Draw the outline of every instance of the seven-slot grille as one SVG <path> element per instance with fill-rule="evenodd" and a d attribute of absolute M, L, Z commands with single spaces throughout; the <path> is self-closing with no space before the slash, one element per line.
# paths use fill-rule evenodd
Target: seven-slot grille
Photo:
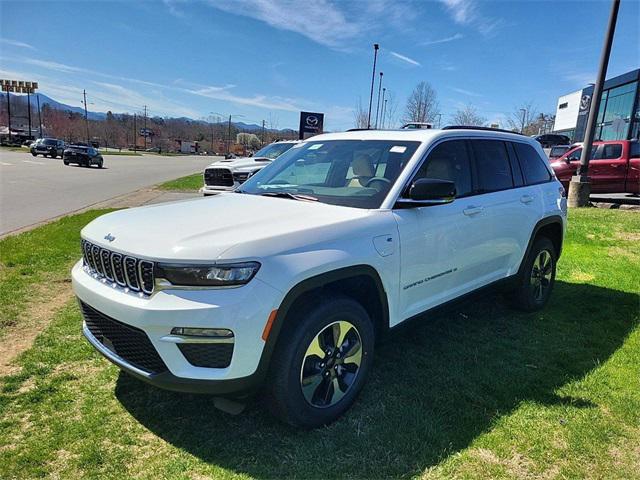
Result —
<path fill-rule="evenodd" d="M 211 186 L 234 186 L 234 179 L 232 174 L 230 170 L 222 168 L 210 168 L 205 170 L 204 175 L 205 184 Z"/>
<path fill-rule="evenodd" d="M 127 362 L 140 369 L 151 374 L 156 374 L 166 371 L 167 367 L 159 355 L 145 332 L 137 328 L 118 321 L 96 310 L 83 302 L 79 302 L 81 307 L 86 326 L 94 337 L 107 348 Z"/>
<path fill-rule="evenodd" d="M 152 261 L 142 260 L 105 249 L 82 239 L 81 243 L 82 247 L 83 257 L 84 264 L 94 271 L 108 280 L 114 282 L 123 287 L 127 287 L 133 291 L 141 291 L 149 296 L 153 292 L 154 286 L 154 265 Z"/>

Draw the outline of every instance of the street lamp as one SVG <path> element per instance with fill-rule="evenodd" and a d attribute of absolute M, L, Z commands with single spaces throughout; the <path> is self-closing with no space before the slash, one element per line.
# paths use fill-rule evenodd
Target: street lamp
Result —
<path fill-rule="evenodd" d="M 380 119 L 381 117 L 381 129 L 384 129 L 384 115 L 386 103 L 385 95 L 386 93 L 386 87 L 382 87 L 382 101 Z"/>
<path fill-rule="evenodd" d="M 227 156 L 231 155 L 230 154 L 231 134 L 231 123 L 232 117 L 244 117 L 244 115 L 238 114 L 230 114 L 228 118 L 228 129 L 227 150 Z"/>
<path fill-rule="evenodd" d="M 377 105 L 376 114 L 375 127 L 377 130 L 378 126 L 378 122 L 380 105 L 381 93 L 382 84 L 383 76 L 384 75 L 382 71 L 379 74 L 379 88 L 377 98 Z"/>
<path fill-rule="evenodd" d="M 379 48 L 379 44 L 373 44 L 374 50 L 374 57 L 372 77 L 371 83 L 370 98 L 368 113 L 368 117 L 367 128 L 370 129 L 371 127 L 371 117 L 372 101 L 374 88 L 377 57 L 377 55 Z"/>
<path fill-rule="evenodd" d="M 521 129 L 520 133 L 523 134 L 524 132 L 525 124 L 526 120 L 526 116 L 527 110 L 523 108 L 521 108 L 520 111 L 523 112 L 522 118 Z"/>

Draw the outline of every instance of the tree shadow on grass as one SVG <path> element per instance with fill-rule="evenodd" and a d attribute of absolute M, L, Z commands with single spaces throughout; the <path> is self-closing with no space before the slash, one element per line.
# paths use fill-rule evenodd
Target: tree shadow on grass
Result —
<path fill-rule="evenodd" d="M 121 403 L 137 420 L 166 441 L 206 462 L 260 478 L 291 477 L 311 478 L 350 477 L 384 478 L 416 475 L 469 445 L 476 437 L 489 429 L 500 416 L 508 414 L 524 400 L 547 405 L 569 405 L 579 408 L 594 408 L 593 404 L 586 399 L 557 396 L 554 390 L 573 380 L 579 379 L 616 351 L 633 328 L 637 304 L 637 295 L 595 286 L 557 282 L 551 302 L 542 313 L 520 314 L 509 309 L 497 295 L 471 302 L 445 314 L 423 319 L 391 335 L 377 347 L 374 368 L 369 381 L 353 408 L 333 425 L 310 432 L 296 430 L 283 425 L 270 417 L 257 399 L 240 415 L 235 417 L 215 410 L 210 397 L 161 391 L 120 373 L 115 392 Z"/>

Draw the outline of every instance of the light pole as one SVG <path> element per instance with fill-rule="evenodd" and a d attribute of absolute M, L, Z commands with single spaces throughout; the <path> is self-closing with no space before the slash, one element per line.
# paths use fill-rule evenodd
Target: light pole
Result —
<path fill-rule="evenodd" d="M 569 184 L 568 203 L 569 207 L 585 207 L 589 205 L 591 187 L 588 175 L 589 160 L 591 158 L 592 146 L 602 93 L 604 83 L 607 71 L 609 60 L 617 19 L 620 2 L 620 0 L 613 0 L 604 43 L 601 55 L 599 69 L 591 100 L 591 104 L 587 123 L 585 136 L 580 161 L 580 165 L 577 175 L 573 176 Z"/>
<path fill-rule="evenodd" d="M 383 107 L 382 112 L 382 128 L 384 129 L 385 120 L 385 116 L 387 112 L 387 103 L 388 99 L 384 99 Z"/>
<path fill-rule="evenodd" d="M 521 127 L 520 133 L 523 134 L 524 132 L 525 124 L 526 120 L 526 116 L 527 110 L 522 108 L 521 107 L 520 111 L 523 112 L 522 118 Z"/>
<path fill-rule="evenodd" d="M 382 92 L 382 101 L 380 118 L 381 120 L 381 124 L 380 128 L 384 130 L 384 114 L 386 102 L 385 96 L 386 92 L 386 87 L 383 87 Z"/>
<path fill-rule="evenodd" d="M 228 118 L 228 128 L 227 149 L 227 156 L 231 155 L 230 154 L 231 136 L 231 123 L 232 117 L 244 117 L 244 115 L 236 114 L 230 114 Z"/>
<path fill-rule="evenodd" d="M 382 70 L 379 74 L 379 86 L 377 98 L 376 118 L 375 123 L 375 127 L 377 130 L 378 126 L 379 112 L 380 107 L 381 93 L 382 83 L 383 77 L 383 73 Z"/>
<path fill-rule="evenodd" d="M 368 113 L 368 117 L 367 128 L 370 129 L 371 127 L 371 117 L 372 103 L 374 87 L 375 79 L 375 75 L 377 59 L 377 55 L 379 48 L 379 44 L 375 43 L 374 45 L 374 57 L 372 77 L 371 83 L 370 98 Z"/>

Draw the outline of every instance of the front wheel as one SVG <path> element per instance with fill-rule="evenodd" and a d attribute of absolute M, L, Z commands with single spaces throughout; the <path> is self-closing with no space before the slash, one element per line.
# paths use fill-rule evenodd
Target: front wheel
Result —
<path fill-rule="evenodd" d="M 515 307 L 521 310 L 531 312 L 542 309 L 548 301 L 555 282 L 557 256 L 554 245 L 547 237 L 541 236 L 536 239 L 529 253 L 524 261 L 524 267 L 516 288 L 512 293 L 512 302 Z"/>
<path fill-rule="evenodd" d="M 365 382 L 372 364 L 375 335 L 372 322 L 363 306 L 351 299 L 337 294 L 317 302 L 310 308 L 298 313 L 285 325 L 272 359 L 266 390 L 268 405 L 273 414 L 283 421 L 297 427 L 314 428 L 333 422 L 352 405 Z"/>
<path fill-rule="evenodd" d="M 33 152 L 31 152 L 31 153 L 33 157 L 37 157 L 37 153 Z"/>
<path fill-rule="evenodd" d="M 65 159 L 63 159 L 64 166 L 65 165 L 69 166 L 67 165 L 69 165 L 69 161 Z"/>

